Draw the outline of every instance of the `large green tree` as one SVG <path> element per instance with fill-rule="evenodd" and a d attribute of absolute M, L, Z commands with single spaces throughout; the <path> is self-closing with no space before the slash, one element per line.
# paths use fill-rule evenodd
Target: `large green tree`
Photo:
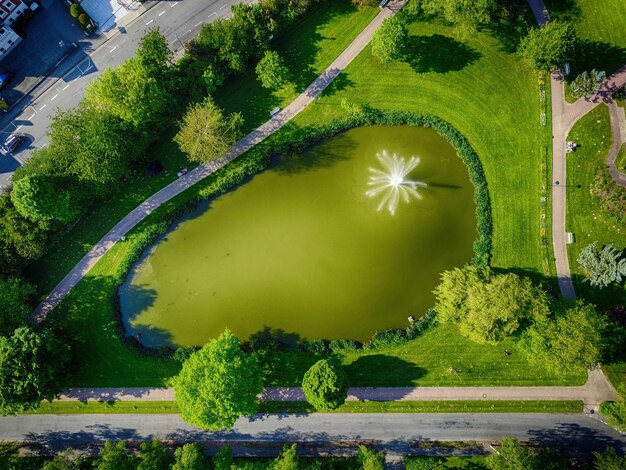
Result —
<path fill-rule="evenodd" d="M 0 266 L 3 272 L 15 272 L 26 261 L 31 261 L 37 259 L 43 255 L 47 238 L 48 223 L 42 222 L 34 222 L 22 216 L 11 202 L 9 194 L 0 195 Z"/>
<path fill-rule="evenodd" d="M 179 131 L 174 138 L 183 152 L 187 154 L 190 161 L 205 163 L 215 159 L 223 159 L 231 145 L 236 141 L 240 134 L 242 119 L 240 114 L 234 114 L 226 118 L 209 96 L 204 102 L 191 106 L 183 118 Z"/>
<path fill-rule="evenodd" d="M 605 287 L 613 283 L 619 283 L 626 274 L 626 260 L 622 258 L 622 253 L 614 248 L 612 244 L 605 245 L 600 251 L 597 246 L 597 242 L 593 242 L 582 249 L 577 260 L 579 265 L 586 275 L 586 280 L 592 286 Z"/>
<path fill-rule="evenodd" d="M 376 452 L 367 448 L 366 446 L 360 445 L 356 455 L 357 459 L 361 466 L 363 470 L 384 470 L 384 454 L 381 452 Z"/>
<path fill-rule="evenodd" d="M 39 333 L 27 327 L 20 327 L 9 337 L 0 337 L 0 408 L 4 414 L 12 414 L 38 408 L 42 400 L 52 400 L 61 388 L 61 379 L 66 370 L 69 357 L 68 348 L 58 340 L 47 330 Z"/>
<path fill-rule="evenodd" d="M 94 463 L 94 468 L 98 470 L 132 470 L 135 466 L 133 461 L 128 454 L 125 442 L 121 441 L 114 442 L 106 441 L 104 447 L 99 451 L 98 458 Z"/>
<path fill-rule="evenodd" d="M 602 83 L 606 77 L 606 72 L 593 69 L 590 72 L 584 71 L 573 80 L 571 84 L 571 89 L 573 97 L 588 97 L 598 92 Z"/>
<path fill-rule="evenodd" d="M 466 266 L 462 269 L 456 269 L 442 273 L 442 283 L 435 289 L 436 301 L 436 309 L 439 321 L 457 323 L 462 334 L 475 341 L 491 343 L 497 343 L 520 328 L 525 321 L 543 321 L 549 316 L 549 300 L 546 292 L 538 286 L 534 286 L 530 279 L 512 273 L 494 274 L 487 269 Z"/>
<path fill-rule="evenodd" d="M 277 458 L 272 462 L 271 469 L 274 470 L 299 470 L 299 459 L 297 455 L 297 447 L 295 443 L 290 446 L 285 446 Z"/>
<path fill-rule="evenodd" d="M 197 443 L 190 443 L 176 449 L 175 454 L 175 461 L 170 470 L 206 470 L 209 466 L 205 455 L 201 445 Z"/>
<path fill-rule="evenodd" d="M 344 403 L 348 394 L 348 380 L 347 375 L 338 361 L 332 358 L 319 360 L 305 373 L 302 384 L 303 390 L 308 402 L 312 405 L 319 411 L 328 411 L 336 409 Z"/>
<path fill-rule="evenodd" d="M 601 355 L 602 333 L 606 323 L 597 313 L 594 306 L 580 301 L 576 306 L 559 313 L 551 320 L 538 322 L 529 327 L 524 333 L 520 341 L 520 347 L 531 363 L 555 373 L 587 370 L 591 365 L 599 360 Z"/>
<path fill-rule="evenodd" d="M 389 63 L 394 60 L 402 57 L 404 51 L 407 46 L 408 36 L 408 31 L 404 23 L 396 17 L 385 19 L 374 35 L 371 41 L 371 48 L 372 54 L 376 57 L 383 63 Z"/>
<path fill-rule="evenodd" d="M 15 278 L 4 279 L 0 278 L 0 336 L 10 336 L 17 328 L 25 325 L 31 311 L 28 301 L 29 297 L 34 293 L 34 287 L 20 278 Z"/>
<path fill-rule="evenodd" d="M 501 440 L 501 444 L 497 451 L 486 459 L 487 467 L 493 470 L 532 470 L 539 469 L 539 462 L 536 456 L 530 448 L 521 445 L 517 439 L 505 437 Z"/>
<path fill-rule="evenodd" d="M 236 336 L 228 328 L 216 339 L 211 340 L 199 351 L 191 355 L 183 365 L 180 373 L 173 381 L 176 399 L 183 419 L 191 424 L 205 429 L 216 430 L 230 428 L 239 417 L 255 413 L 258 409 L 257 395 L 263 391 L 263 374 L 258 359 L 253 355 L 244 353 Z"/>
<path fill-rule="evenodd" d="M 615 448 L 607 446 L 603 452 L 593 451 L 594 459 L 593 465 L 596 470 L 624 470 L 626 467 L 626 456 L 620 456 L 615 449 Z"/>
<path fill-rule="evenodd" d="M 409 5 L 409 8 L 421 8 L 421 10 L 428 14 L 438 15 L 444 18 L 448 23 L 452 24 L 456 34 L 462 38 L 467 38 L 476 32 L 478 27 L 489 22 L 492 14 L 496 9 L 497 4 L 495 0 L 419 0 Z"/>
<path fill-rule="evenodd" d="M 14 205 L 21 215 L 34 221 L 58 221 L 62 223 L 67 223 L 73 220 L 80 213 L 80 205 L 74 196 L 76 192 L 69 188 L 63 188 L 52 178 L 41 175 L 28 175 L 15 181 L 11 195 L 11 199 Z"/>
<path fill-rule="evenodd" d="M 557 21 L 549 22 L 544 28 L 532 28 L 526 37 L 523 38 L 520 44 L 520 50 L 522 55 L 530 64 L 534 69 L 548 71 L 560 67 L 573 58 L 577 37 L 574 27 L 569 23 Z"/>
<path fill-rule="evenodd" d="M 139 454 L 140 460 L 137 470 L 169 470 L 172 462 L 172 456 L 167 446 L 158 439 L 153 439 L 152 441 L 144 442 L 140 445 L 140 450 Z"/>
<path fill-rule="evenodd" d="M 276 90 L 288 83 L 289 79 L 289 71 L 285 65 L 284 61 L 276 51 L 266 51 L 264 55 L 257 65 L 255 70 L 258 78 L 264 88 Z"/>
<path fill-rule="evenodd" d="M 228 446 L 224 446 L 218 451 L 212 459 L 213 466 L 215 470 L 230 470 L 233 462 L 233 456 L 232 449 Z"/>

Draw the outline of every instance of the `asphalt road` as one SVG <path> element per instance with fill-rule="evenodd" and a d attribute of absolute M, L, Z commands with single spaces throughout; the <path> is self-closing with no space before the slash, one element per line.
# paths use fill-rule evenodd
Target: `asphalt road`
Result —
<path fill-rule="evenodd" d="M 47 129 L 57 108 L 65 110 L 75 107 L 83 98 L 85 87 L 107 67 L 115 67 L 134 55 L 139 41 L 148 29 L 158 26 L 167 39 L 171 49 L 175 52 L 181 50 L 184 44 L 196 35 L 202 24 L 231 16 L 231 5 L 238 4 L 240 0 L 175 0 L 159 2 L 105 43 L 93 51 L 81 49 L 73 59 L 76 65 L 44 93 L 29 103 L 27 107 L 0 131 L 0 138 L 3 139 L 16 130 L 27 135 L 27 144 L 23 145 L 13 156 L 0 156 L 0 186 L 5 186 L 14 170 L 30 157 L 31 151 L 48 143 Z"/>
<path fill-rule="evenodd" d="M 156 437 L 177 441 L 224 442 L 237 445 L 254 443 L 262 448 L 263 443 L 290 442 L 311 443 L 366 442 L 396 453 L 407 453 L 416 441 L 494 441 L 506 436 L 547 443 L 560 447 L 569 447 L 584 451 L 603 449 L 609 444 L 626 453 L 626 437 L 600 422 L 584 415 L 538 414 L 334 414 L 268 415 L 240 419 L 232 430 L 220 432 L 203 432 L 181 421 L 177 414 L 159 415 L 108 415 L 24 415 L 0 418 L 0 440 L 36 442 L 49 449 L 60 450 L 70 447 L 79 447 L 105 440 L 144 440 Z"/>

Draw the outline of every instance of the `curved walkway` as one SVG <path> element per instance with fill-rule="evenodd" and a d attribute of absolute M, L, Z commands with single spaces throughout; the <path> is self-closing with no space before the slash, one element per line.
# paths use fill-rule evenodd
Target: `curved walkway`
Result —
<path fill-rule="evenodd" d="M 292 119 L 321 94 L 324 90 L 352 61 L 367 45 L 375 32 L 384 20 L 394 15 L 404 4 L 406 0 L 392 0 L 365 28 L 354 40 L 316 80 L 300 95 L 279 113 L 232 146 L 226 156 L 220 160 L 213 160 L 194 169 L 154 194 L 127 215 L 116 225 L 97 243 L 50 293 L 47 297 L 33 312 L 31 320 L 38 323 L 44 320 L 48 313 L 56 307 L 72 289 L 89 271 L 118 241 L 152 212 L 163 204 L 221 168 L 271 135 Z"/>
<path fill-rule="evenodd" d="M 626 84 L 626 67 L 625 65 L 603 83 L 599 92 L 589 98 L 582 98 L 573 103 L 569 103 L 565 101 L 563 76 L 558 72 L 552 72 L 551 81 L 553 151 L 552 162 L 553 170 L 552 193 L 552 233 L 555 264 L 560 290 L 563 297 L 572 299 L 576 297 L 569 266 L 566 238 L 566 156 L 565 145 L 568 134 L 577 121 L 601 103 L 612 103 L 611 94 L 618 88 Z M 546 8 L 542 0 L 527 0 L 540 26 L 544 26 L 550 19 Z"/>
<path fill-rule="evenodd" d="M 419 401 L 442 400 L 582 400 L 586 410 L 596 409 L 602 401 L 614 401 L 617 397 L 615 391 L 599 367 L 588 372 L 587 382 L 581 386 L 478 387 L 354 387 L 349 390 L 348 401 L 370 400 L 375 401 Z M 67 391 L 57 399 L 60 401 L 174 401 L 174 390 L 166 388 L 75 388 Z M 285 388 L 267 388 L 260 398 L 267 401 L 306 401 L 301 387 L 287 387 Z"/>

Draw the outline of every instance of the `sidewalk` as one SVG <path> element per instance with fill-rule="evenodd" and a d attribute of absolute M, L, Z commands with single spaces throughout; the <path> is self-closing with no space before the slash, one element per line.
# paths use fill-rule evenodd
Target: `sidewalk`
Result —
<path fill-rule="evenodd" d="M 419 401 L 452 400 L 581 400 L 586 407 L 595 409 L 604 401 L 614 401 L 617 397 L 615 391 L 600 369 L 596 368 L 588 372 L 588 381 L 582 386 L 499 387 L 355 387 L 349 389 L 348 401 Z M 58 401 L 171 401 L 175 400 L 173 388 L 76 388 L 71 389 L 59 396 Z M 276 388 L 266 388 L 260 399 L 266 401 L 307 401 L 300 387 Z"/>

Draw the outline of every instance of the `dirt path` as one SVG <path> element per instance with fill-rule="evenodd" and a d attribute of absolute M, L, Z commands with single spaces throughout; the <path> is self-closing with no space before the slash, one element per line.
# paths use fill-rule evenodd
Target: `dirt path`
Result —
<path fill-rule="evenodd" d="M 31 321 L 38 323 L 44 320 L 48 313 L 56 307 L 71 290 L 114 245 L 118 241 L 156 209 L 168 201 L 224 166 L 259 143 L 282 127 L 315 100 L 324 90 L 352 61 L 367 45 L 375 32 L 384 20 L 394 15 L 404 4 L 405 0 L 392 0 L 365 28 L 354 40 L 316 80 L 301 94 L 278 114 L 233 145 L 223 160 L 210 162 L 196 168 L 151 196 L 121 220 L 97 243 L 50 293 L 33 312 Z"/>

